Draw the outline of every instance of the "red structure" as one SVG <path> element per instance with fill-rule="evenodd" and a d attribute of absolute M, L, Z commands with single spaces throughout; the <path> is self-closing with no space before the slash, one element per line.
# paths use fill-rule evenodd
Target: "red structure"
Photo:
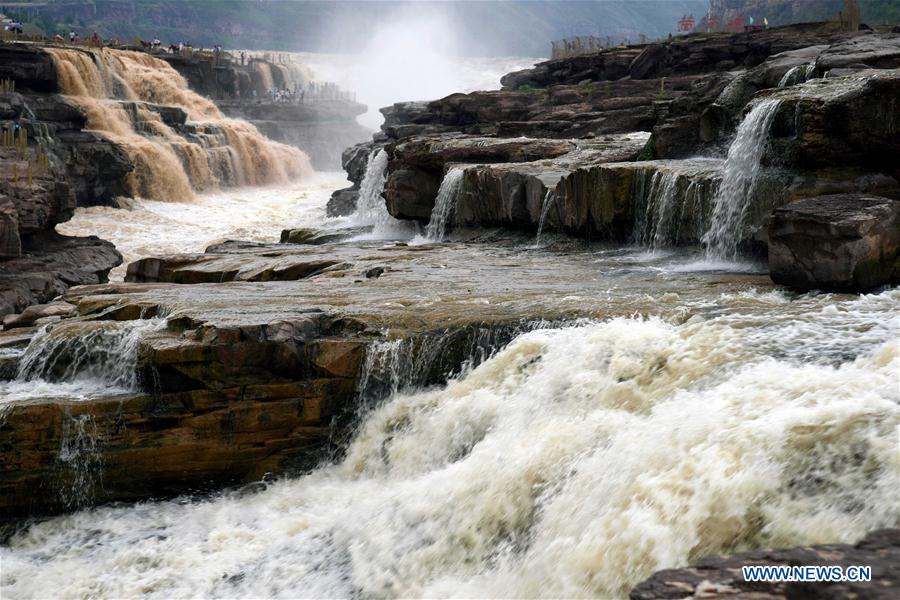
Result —
<path fill-rule="evenodd" d="M 718 16 L 709 16 L 707 27 L 708 31 L 719 31 L 720 21 Z"/>
<path fill-rule="evenodd" d="M 693 15 L 684 15 L 678 22 L 678 30 L 682 32 L 689 32 L 693 31 L 696 23 Z"/>
<path fill-rule="evenodd" d="M 738 15 L 727 22 L 726 31 L 734 33 L 740 33 L 744 31 L 744 19 L 742 15 Z"/>

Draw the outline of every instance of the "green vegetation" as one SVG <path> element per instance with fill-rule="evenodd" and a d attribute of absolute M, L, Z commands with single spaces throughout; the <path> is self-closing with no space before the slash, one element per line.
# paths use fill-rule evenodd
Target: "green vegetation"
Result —
<path fill-rule="evenodd" d="M 647 161 L 656 159 L 655 148 L 655 141 L 652 135 L 648 141 L 637 158 L 638 161 Z"/>

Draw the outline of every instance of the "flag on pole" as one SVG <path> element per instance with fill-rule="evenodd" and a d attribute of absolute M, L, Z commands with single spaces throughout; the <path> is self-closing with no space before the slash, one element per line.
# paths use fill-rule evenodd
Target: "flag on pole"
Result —
<path fill-rule="evenodd" d="M 764 23 L 765 27 L 768 27 L 769 23 L 767 17 L 764 18 Z"/>
<path fill-rule="evenodd" d="M 752 26 L 754 23 L 754 19 L 751 15 L 749 18 L 749 24 Z"/>

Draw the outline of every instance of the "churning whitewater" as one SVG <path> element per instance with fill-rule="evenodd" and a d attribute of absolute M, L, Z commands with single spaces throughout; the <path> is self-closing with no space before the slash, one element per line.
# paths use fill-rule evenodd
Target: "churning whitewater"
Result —
<path fill-rule="evenodd" d="M 2 587 L 12 597 L 148 596 L 153 597 L 535 597 L 620 596 L 657 569 L 681 566 L 708 554 L 758 547 L 855 540 L 875 528 L 900 525 L 897 431 L 900 421 L 897 290 L 858 297 L 749 292 L 718 296 L 686 308 L 679 319 L 625 318 L 525 333 L 465 376 L 437 389 L 396 393 L 367 415 L 343 459 L 303 477 L 213 497 L 98 508 L 48 520 L 21 531 L 2 550 Z"/>

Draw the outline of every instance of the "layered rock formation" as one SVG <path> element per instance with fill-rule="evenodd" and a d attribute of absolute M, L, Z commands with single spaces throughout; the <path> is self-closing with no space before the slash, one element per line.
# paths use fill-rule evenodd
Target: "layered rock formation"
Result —
<path fill-rule="evenodd" d="M 0 433 L 0 505 L 6 518 L 54 511 L 105 501 L 153 497 L 260 479 L 264 474 L 295 473 L 316 463 L 345 437 L 357 409 L 400 387 L 442 382 L 465 363 L 473 365 L 528 327 L 586 317 L 597 318 L 628 314 L 655 306 L 643 277 L 622 279 L 621 288 L 634 290 L 613 300 L 604 295 L 609 282 L 596 277 L 596 264 L 590 255 L 578 253 L 551 262 L 538 255 L 523 257 L 513 242 L 487 248 L 477 243 L 417 247 L 359 243 L 327 246 L 221 244 L 204 254 L 147 259 L 130 266 L 129 279 L 144 282 L 78 287 L 64 294 L 80 315 L 58 323 L 45 335 L 18 328 L 0 336 L 0 349 L 20 347 L 34 337 L 28 351 L 4 362 L 3 371 L 21 379 L 68 382 L 77 371 L 105 373 L 98 364 L 114 370 L 107 392 L 96 399 L 77 401 L 48 395 L 8 406 Z M 660 281 L 653 284 L 654 293 L 678 292 L 683 298 L 702 297 L 712 286 L 730 293 L 762 277 L 718 275 L 689 283 Z M 68 463 L 58 458 L 78 440 L 83 454 Z M 108 360 L 113 347 L 131 348 L 130 353 Z"/>
<path fill-rule="evenodd" d="M 80 190 L 74 190 L 70 182 L 77 181 L 81 188 L 105 188 L 108 172 L 115 172 L 120 162 L 101 160 L 110 147 L 89 133 L 76 142 L 72 136 L 61 136 L 57 153 L 50 151 L 46 142 L 49 130 L 59 124 L 38 120 L 56 112 L 58 117 L 80 119 L 62 104 L 49 102 L 31 103 L 19 92 L 0 93 L 0 131 L 7 146 L 0 146 L 0 317 L 20 312 L 31 304 L 47 302 L 73 285 L 105 282 L 110 270 L 121 263 L 122 257 L 111 244 L 97 238 L 70 238 L 53 233 L 53 226 L 70 218 L 76 206 Z M 39 62 L 27 61 L 7 63 L 6 71 L 34 82 L 49 81 Z M 81 170 L 81 177 L 73 178 L 71 172 Z M 0 55 L 7 47 L 0 45 Z"/>
<path fill-rule="evenodd" d="M 70 218 L 75 206 L 114 202 L 118 196 L 139 196 L 163 200 L 190 200 L 195 192 L 222 186 L 274 183 L 311 172 L 307 158 L 298 150 L 269 141 L 250 125 L 224 117 L 212 103 L 190 90 L 184 80 L 166 63 L 145 53 L 102 49 L 43 47 L 31 44 L 1 44 L 0 49 L 0 79 L 5 82 L 0 98 L 0 259 L 1 316 L 21 311 L 30 304 L 48 301 L 71 285 L 104 282 L 110 269 L 122 261 L 111 245 L 96 239 L 68 239 L 50 234 L 55 225 Z"/>
<path fill-rule="evenodd" d="M 727 247 L 765 252 L 771 210 L 796 199 L 835 193 L 863 193 L 900 198 L 900 173 L 891 157 L 900 152 L 900 139 L 895 118 L 900 100 L 900 36 L 893 34 L 842 34 L 827 25 L 808 24 L 741 34 L 696 34 L 657 44 L 608 49 L 592 55 L 550 61 L 505 77 L 503 91 L 456 94 L 431 102 L 398 103 L 383 110 L 386 120 L 377 139 L 390 157 L 383 196 L 389 213 L 396 218 L 429 222 L 445 175 L 450 168 L 464 170 L 459 184 L 454 184 L 449 226 L 504 226 L 535 231 L 545 226 L 593 239 L 637 242 L 651 247 L 701 243 L 719 246 L 722 235 L 732 238 Z M 740 124 L 745 123 L 756 147 L 727 152 Z M 765 115 L 752 112 L 766 102 Z"/>

